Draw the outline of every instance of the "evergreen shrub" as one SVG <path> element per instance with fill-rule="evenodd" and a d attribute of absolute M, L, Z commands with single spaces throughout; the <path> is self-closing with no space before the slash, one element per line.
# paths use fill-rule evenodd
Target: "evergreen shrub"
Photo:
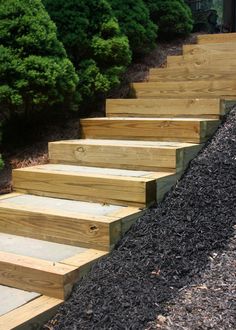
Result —
<path fill-rule="evenodd" d="M 151 20 L 149 11 L 146 5 L 143 0 L 110 0 L 114 13 L 118 20 L 122 30 L 128 37 L 130 44 L 130 46 L 134 56 L 139 56 L 147 53 L 154 48 L 156 44 L 157 34 L 157 27 Z"/>
<path fill-rule="evenodd" d="M 113 87 L 119 84 L 119 78 L 131 61 L 131 54 L 127 37 L 122 33 L 109 3 L 105 0 L 44 0 L 44 3 L 52 19 L 57 25 L 59 38 L 63 43 L 71 60 L 75 66 L 80 78 L 78 89 L 85 103 L 105 94 Z"/>
<path fill-rule="evenodd" d="M 78 77 L 72 63 L 67 57 L 65 50 L 61 42 L 57 38 L 55 25 L 51 20 L 43 5 L 40 0 L 0 0 L 0 104 L 1 108 L 0 112 L 1 122 L 13 114 L 24 112 L 28 114 L 37 109 L 39 109 L 46 105 L 62 102 L 67 98 L 71 97 L 75 90 L 78 82 Z"/>
<path fill-rule="evenodd" d="M 151 18 L 154 23 L 159 27 L 159 37 L 162 39 L 172 39 L 179 36 L 183 36 L 188 34 L 192 31 L 193 25 L 193 20 L 191 10 L 189 6 L 182 0 L 145 0 L 146 3 L 150 11 Z"/>

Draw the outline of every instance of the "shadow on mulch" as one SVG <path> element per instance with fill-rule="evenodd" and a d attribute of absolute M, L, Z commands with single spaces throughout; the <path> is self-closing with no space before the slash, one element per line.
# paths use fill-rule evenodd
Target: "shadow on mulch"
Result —
<path fill-rule="evenodd" d="M 80 126 L 79 119 L 74 118 L 66 121 L 60 120 L 47 124 L 43 123 L 33 126 L 29 131 L 16 134 L 15 137 L 17 141 L 5 145 L 2 153 L 5 165 L 3 169 L 0 172 L 0 195 L 11 192 L 12 190 L 12 169 L 25 167 L 48 163 L 48 141 L 53 141 L 67 139 L 75 139 L 80 137 Z M 21 137 L 23 133 L 25 137 Z"/>
<path fill-rule="evenodd" d="M 119 243 L 110 255 L 95 265 L 86 279 L 76 285 L 71 297 L 59 310 L 57 314 L 44 328 L 49 329 L 117 330 L 130 329 L 138 330 L 154 328 L 150 322 L 155 320 L 158 315 L 164 315 L 168 313 L 167 307 L 170 302 L 175 300 L 183 289 L 196 282 L 200 273 L 206 269 L 215 253 L 219 253 L 227 248 L 229 240 L 233 237 L 236 220 L 236 111 L 234 108 L 226 121 L 203 151 L 193 160 L 185 174 L 172 191 L 167 194 L 165 200 L 142 216 Z M 235 322 L 230 319 L 224 321 L 224 326 L 218 329 L 235 329 Z M 185 329 L 210 329 L 210 327 L 197 327 L 193 322 L 191 327 Z"/>

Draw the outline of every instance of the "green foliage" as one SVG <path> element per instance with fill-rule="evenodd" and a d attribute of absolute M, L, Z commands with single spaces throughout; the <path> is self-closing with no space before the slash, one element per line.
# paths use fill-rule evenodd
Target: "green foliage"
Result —
<path fill-rule="evenodd" d="M 55 24 L 52 22 L 40 0 L 0 0 L 0 94 L 1 116 L 9 116 L 14 111 L 30 113 L 33 109 L 42 107 L 46 104 L 50 104 L 61 102 L 75 91 L 78 79 L 71 61 L 67 58 L 65 50 L 61 42 L 57 39 Z"/>
<path fill-rule="evenodd" d="M 173 38 L 177 36 L 185 35 L 189 34 L 192 30 L 193 26 L 193 21 L 191 11 L 188 5 L 182 0 L 145 0 L 146 3 L 149 9 L 152 20 L 158 25 L 159 29 L 159 34 L 160 38 L 165 39 L 163 38 L 169 39 Z"/>
<path fill-rule="evenodd" d="M 44 0 L 44 3 L 51 17 L 57 25 L 59 38 L 63 42 L 68 54 L 73 62 L 81 79 L 77 89 L 86 103 L 88 96 L 90 101 L 99 95 L 104 94 L 119 83 L 119 78 L 131 61 L 131 54 L 127 37 L 121 33 L 119 25 L 114 15 L 110 6 L 106 0 Z"/>
<path fill-rule="evenodd" d="M 149 11 L 143 0 L 110 0 L 114 13 L 118 20 L 122 30 L 128 37 L 130 43 L 131 49 L 134 55 L 139 55 L 147 53 L 155 47 L 157 35 L 157 26 L 151 21 Z"/>

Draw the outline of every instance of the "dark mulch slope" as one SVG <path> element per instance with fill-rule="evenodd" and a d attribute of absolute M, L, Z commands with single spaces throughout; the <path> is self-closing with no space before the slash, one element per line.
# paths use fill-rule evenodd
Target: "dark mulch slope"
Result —
<path fill-rule="evenodd" d="M 169 302 L 165 316 L 161 315 L 157 315 L 157 320 L 151 323 L 148 328 L 150 330 L 198 330 L 202 329 L 225 330 L 236 330 L 236 234 L 230 241 L 228 248 L 221 253 L 214 253 L 209 257 L 210 261 L 207 268 L 192 285 L 185 287 L 177 298 Z"/>
<path fill-rule="evenodd" d="M 111 255 L 96 265 L 88 277 L 76 287 L 71 297 L 59 311 L 58 315 L 49 323 L 47 327 L 58 329 L 106 330 L 137 329 L 147 329 L 151 327 L 149 322 L 155 320 L 158 314 L 165 315 L 168 311 L 169 303 L 178 297 L 184 288 L 190 286 L 198 280 L 200 272 L 206 270 L 214 253 L 219 253 L 227 248 L 228 241 L 233 237 L 236 218 L 236 111 L 234 108 L 223 126 L 218 131 L 213 139 L 199 156 L 194 160 L 183 178 L 159 206 L 148 211 L 137 223 L 122 240 Z M 189 329 L 210 329 L 207 327 L 196 327 L 192 324 Z M 230 329 L 227 323 L 233 321 L 225 320 L 226 325 L 223 329 Z M 235 301 L 236 295 L 235 291 L 231 295 Z M 219 307 L 218 313 L 222 313 Z M 171 329 L 177 329 L 174 325 Z"/>

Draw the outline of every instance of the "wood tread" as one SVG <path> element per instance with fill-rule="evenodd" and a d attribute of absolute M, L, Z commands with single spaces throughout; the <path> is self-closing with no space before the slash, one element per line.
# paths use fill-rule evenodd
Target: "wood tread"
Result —
<path fill-rule="evenodd" d="M 94 139 L 79 139 L 81 140 L 61 141 L 53 142 L 49 144 L 49 154 L 50 162 L 56 164 L 74 164 L 86 166 L 96 166 L 108 168 L 114 168 L 127 169 L 157 172 L 172 172 L 170 173 L 181 172 L 186 167 L 188 162 L 199 152 L 202 147 L 202 145 L 190 143 L 178 142 L 154 141 L 114 140 Z"/>
<path fill-rule="evenodd" d="M 193 99 L 189 98 L 181 99 L 157 99 L 108 99 L 106 102 L 106 115 L 109 117 L 154 117 L 185 117 L 192 118 L 190 117 L 213 118 L 217 119 L 221 116 L 225 115 L 226 111 L 220 99 L 201 99 L 197 98 Z M 175 74 L 172 70 L 164 69 L 154 69 L 150 71 L 149 80 L 151 77 L 151 81 L 159 81 L 161 76 L 165 81 L 174 76 L 181 77 L 185 74 L 186 70 L 181 70 L 177 69 Z M 182 76 L 180 75 L 178 71 L 182 71 Z M 167 74 L 164 72 L 168 70 Z"/>
<path fill-rule="evenodd" d="M 174 173 L 162 172 L 136 171 L 120 169 L 90 167 L 69 165 L 55 164 L 48 164 L 13 171 L 13 182 L 15 191 L 24 193 L 52 197 L 56 197 L 82 201 L 97 202 L 104 202 L 112 204 L 138 207 L 143 208 L 155 202 L 158 194 L 158 198 L 160 201 L 162 190 L 159 184 L 159 192 L 156 188 L 158 179 L 162 182 L 168 175 L 171 179 Z"/>
<path fill-rule="evenodd" d="M 133 207 L 125 207 L 113 205 L 106 205 L 61 199 L 22 194 L 17 196 L 13 195 L 0 200 L 0 211 L 1 215 L 0 222 L 0 232 L 19 235 L 28 237 L 77 246 L 88 247 L 109 251 L 129 227 L 141 213 L 140 209 Z"/>
<path fill-rule="evenodd" d="M 35 291 L 41 294 L 46 294 L 49 296 L 60 299 L 66 299 L 70 294 L 73 284 L 81 278 L 93 263 L 105 255 L 107 252 L 78 247 L 70 246 L 13 235 L 0 233 L 0 284 L 13 287 L 24 290 L 31 291 Z"/>
<path fill-rule="evenodd" d="M 81 120 L 82 132 L 84 138 L 115 139 L 130 139 L 160 141 L 180 141 L 192 143 L 203 143 L 209 138 L 218 127 L 220 122 L 214 119 L 196 118 L 145 118 L 113 117 L 111 118 L 90 118 Z"/>

